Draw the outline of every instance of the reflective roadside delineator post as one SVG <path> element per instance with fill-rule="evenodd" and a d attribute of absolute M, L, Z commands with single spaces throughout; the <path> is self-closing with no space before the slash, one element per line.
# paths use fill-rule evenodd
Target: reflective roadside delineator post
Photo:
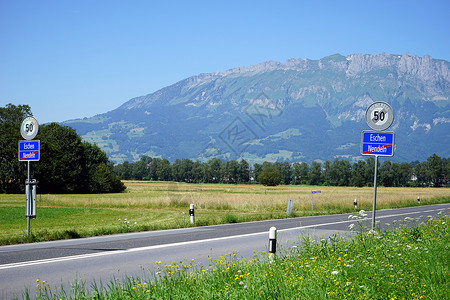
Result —
<path fill-rule="evenodd" d="M 356 211 L 357 209 L 357 200 L 355 197 L 354 202 L 354 207 Z"/>
<path fill-rule="evenodd" d="M 417 199 L 418 203 L 419 205 L 420 203 L 420 197 L 419 195 Z"/>
<path fill-rule="evenodd" d="M 269 230 L 269 259 L 272 261 L 274 258 L 276 251 L 276 247 L 277 231 L 276 227 L 271 227 Z"/>
<path fill-rule="evenodd" d="M 293 206 L 293 199 L 289 199 L 288 202 L 287 206 L 286 215 L 288 216 L 292 214 Z"/>
<path fill-rule="evenodd" d="M 190 204 L 189 214 L 190 216 L 190 223 L 193 224 L 195 223 L 194 208 L 194 204 Z"/>

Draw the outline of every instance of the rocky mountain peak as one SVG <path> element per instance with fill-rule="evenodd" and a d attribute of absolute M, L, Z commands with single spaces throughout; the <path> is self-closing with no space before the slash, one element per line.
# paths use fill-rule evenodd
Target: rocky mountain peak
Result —
<path fill-rule="evenodd" d="M 129 100 L 116 110 L 101 115 L 95 120 L 76 120 L 65 123 L 76 128 L 85 139 L 96 143 L 116 161 L 136 160 L 143 154 L 171 159 L 205 157 L 205 153 L 220 153 L 222 158 L 240 156 L 262 161 L 266 159 L 273 160 L 304 161 L 342 157 L 361 159 L 359 152 L 359 137 L 362 129 L 367 129 L 364 119 L 366 109 L 373 101 L 386 101 L 394 108 L 396 116 L 392 129 L 398 134 L 399 142 L 396 158 L 401 161 L 422 160 L 436 152 L 445 157 L 449 156 L 450 142 L 450 90 L 449 61 L 433 59 L 429 56 L 420 57 L 407 53 L 400 55 L 382 54 L 354 54 L 346 56 L 335 54 L 318 60 L 298 59 L 289 59 L 284 62 L 269 61 L 249 66 L 236 68 L 223 72 L 201 74 L 187 78 L 150 94 Z M 239 132 L 246 133 L 241 137 L 232 135 Z"/>

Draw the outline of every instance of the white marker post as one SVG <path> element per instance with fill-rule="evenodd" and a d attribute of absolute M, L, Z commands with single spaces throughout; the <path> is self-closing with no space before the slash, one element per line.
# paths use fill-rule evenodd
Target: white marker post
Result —
<path fill-rule="evenodd" d="M 355 197 L 354 202 L 354 207 L 356 211 L 357 209 L 357 200 Z"/>
<path fill-rule="evenodd" d="M 195 223 L 194 206 L 194 204 L 190 204 L 189 214 L 190 216 L 190 223 L 193 224 Z"/>
<path fill-rule="evenodd" d="M 276 227 L 271 227 L 269 230 L 269 260 L 272 261 L 273 261 L 276 251 L 276 247 L 277 231 Z"/>
<path fill-rule="evenodd" d="M 293 206 L 293 199 L 289 199 L 288 201 L 286 215 L 288 216 L 292 214 Z"/>

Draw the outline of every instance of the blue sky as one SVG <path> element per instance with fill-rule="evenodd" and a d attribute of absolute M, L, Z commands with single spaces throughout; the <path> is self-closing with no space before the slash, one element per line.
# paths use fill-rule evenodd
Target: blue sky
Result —
<path fill-rule="evenodd" d="M 0 0 L 0 107 L 9 103 L 30 105 L 35 116 L 42 123 L 87 117 L 112 110 L 134 97 L 151 93 L 193 75 L 220 71 L 270 60 L 283 61 L 290 58 L 317 59 L 337 53 L 344 55 L 359 53 L 383 53 L 402 54 L 407 52 L 420 56 L 428 54 L 434 58 L 450 60 L 450 1 L 241 1 L 106 1 L 100 0 L 34 1 Z"/>

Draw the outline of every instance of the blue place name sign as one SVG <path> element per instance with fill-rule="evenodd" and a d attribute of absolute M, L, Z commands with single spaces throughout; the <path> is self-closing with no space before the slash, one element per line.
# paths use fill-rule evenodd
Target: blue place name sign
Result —
<path fill-rule="evenodd" d="M 19 141 L 19 161 L 39 161 L 40 157 L 40 140 L 33 140 L 29 141 Z"/>
<path fill-rule="evenodd" d="M 391 156 L 393 156 L 394 151 L 394 132 L 387 132 L 367 131 L 363 131 L 362 134 L 361 155 L 366 155 Z"/>

